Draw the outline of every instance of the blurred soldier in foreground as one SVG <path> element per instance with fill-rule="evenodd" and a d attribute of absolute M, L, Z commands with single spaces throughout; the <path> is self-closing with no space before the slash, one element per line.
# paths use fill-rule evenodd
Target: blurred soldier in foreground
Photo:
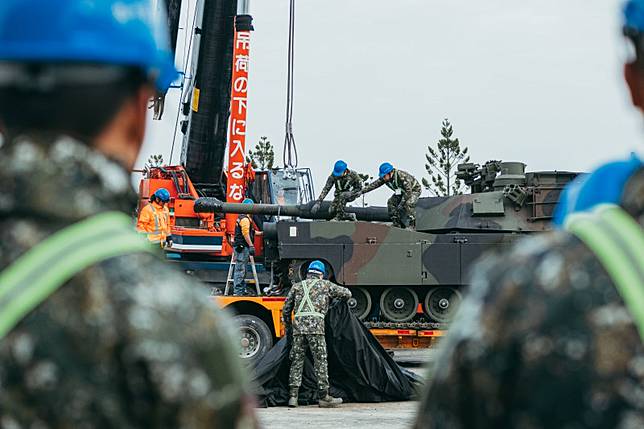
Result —
<path fill-rule="evenodd" d="M 463 302 L 434 370 L 434 378 L 422 403 L 416 426 L 420 428 L 644 428 L 644 187 L 644 170 L 640 159 L 632 155 L 628 160 L 605 164 L 591 174 L 579 178 L 563 193 L 554 221 L 562 230 L 521 241 L 510 255 L 491 256 L 480 262 L 473 272 L 470 295 Z M 636 107 L 644 110 L 644 0 L 631 0 L 625 8 L 625 32 L 637 55 L 625 67 L 625 75 Z"/>
<path fill-rule="evenodd" d="M 344 161 L 339 160 L 335 163 L 333 171 L 328 178 L 324 187 L 320 195 L 312 208 L 312 213 L 316 213 L 319 209 L 322 202 L 333 186 L 335 188 L 334 199 L 330 207 L 330 211 L 334 216 L 334 220 L 351 220 L 355 221 L 355 215 L 345 213 L 346 204 L 355 200 L 362 189 L 363 184 L 363 180 L 357 172 L 350 170 Z"/>
<path fill-rule="evenodd" d="M 130 216 L 137 200 L 131 188 L 129 171 L 137 158 L 144 136 L 148 100 L 157 90 L 165 91 L 176 75 L 164 35 L 165 18 L 154 19 L 150 0 L 3 0 L 0 4 L 0 126 L 5 138 L 0 154 L 0 386 L 0 426 L 4 428 L 76 428 L 91 427 L 220 428 L 253 426 L 254 420 L 235 349 L 229 335 L 235 328 L 206 298 L 203 289 L 161 261 L 147 241 L 133 230 Z"/>
<path fill-rule="evenodd" d="M 351 296 L 351 292 L 345 288 L 323 279 L 325 272 L 324 262 L 314 261 L 309 266 L 307 279 L 293 285 L 287 297 L 283 308 L 282 319 L 288 330 L 292 329 L 292 344 L 290 354 L 291 364 L 289 382 L 290 396 L 288 406 L 293 407 L 298 407 L 298 393 L 302 380 L 302 374 L 307 347 L 311 350 L 314 362 L 314 370 L 318 381 L 319 391 L 319 406 L 325 408 L 335 407 L 342 403 L 342 399 L 329 396 L 329 386 L 326 341 L 325 340 L 325 325 L 324 320 L 329 307 L 329 301 L 333 298 L 348 300 Z M 295 310 L 293 321 L 291 323 L 291 313 Z"/>
<path fill-rule="evenodd" d="M 171 236 L 169 218 L 169 211 L 166 204 L 170 201 L 170 194 L 168 190 L 164 188 L 160 188 L 150 197 L 150 201 L 141 211 L 138 218 L 136 227 L 138 232 L 146 234 L 147 238 L 151 243 L 158 244 L 162 246 L 166 243 L 166 239 Z"/>
<path fill-rule="evenodd" d="M 360 192 L 356 195 L 366 194 L 386 184 L 394 193 L 387 202 L 388 211 L 392 219 L 393 226 L 415 230 L 416 220 L 416 206 L 422 190 L 420 184 L 411 174 L 395 168 L 389 163 L 382 163 L 379 169 L 379 178 L 367 186 Z"/>

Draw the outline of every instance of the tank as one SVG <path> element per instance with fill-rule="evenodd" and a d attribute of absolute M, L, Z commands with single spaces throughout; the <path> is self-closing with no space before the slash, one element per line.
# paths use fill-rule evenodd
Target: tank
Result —
<path fill-rule="evenodd" d="M 504 249 L 525 235 L 549 230 L 552 214 L 562 189 L 578 173 L 553 171 L 525 173 L 525 164 L 491 161 L 483 165 L 471 164 L 459 166 L 459 176 L 475 192 L 457 196 L 420 198 L 417 205 L 416 231 L 392 227 L 386 207 L 348 208 L 356 217 L 356 221 L 331 221 L 326 202 L 316 214 L 311 214 L 311 205 L 227 204 L 211 198 L 201 198 L 195 202 L 195 212 L 240 213 L 269 216 L 269 221 L 264 223 L 265 262 L 281 274 L 280 281 L 285 285 L 304 279 L 309 261 L 319 259 L 326 263 L 331 280 L 352 290 L 353 298 L 349 303 L 353 311 L 368 327 L 389 328 L 441 329 L 450 321 L 459 305 L 471 264 L 487 251 Z"/>

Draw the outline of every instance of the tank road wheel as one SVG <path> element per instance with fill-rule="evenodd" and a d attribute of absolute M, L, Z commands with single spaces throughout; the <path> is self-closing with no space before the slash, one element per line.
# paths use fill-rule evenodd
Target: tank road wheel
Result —
<path fill-rule="evenodd" d="M 456 289 L 449 287 L 438 287 L 431 290 L 427 295 L 424 302 L 424 308 L 426 313 L 437 322 L 445 323 L 451 321 L 459 306 L 461 299 L 461 294 Z"/>
<path fill-rule="evenodd" d="M 381 311 L 386 318 L 393 322 L 405 322 L 411 320 L 416 314 L 419 301 L 416 293 L 411 289 L 403 287 L 392 287 L 385 290 L 381 296 L 380 303 Z"/>
<path fill-rule="evenodd" d="M 246 362 L 254 363 L 261 359 L 272 347 L 273 338 L 270 330 L 266 323 L 256 316 L 248 315 L 240 315 L 233 318 L 238 327 L 239 331 L 239 353 L 241 358 Z"/>
<path fill-rule="evenodd" d="M 349 307 L 352 312 L 358 319 L 362 321 L 368 316 L 371 311 L 372 304 L 372 300 L 370 295 L 368 291 L 363 288 L 358 287 L 350 288 L 353 297 L 349 299 L 348 302 Z"/>
<path fill-rule="evenodd" d="M 306 278 L 306 274 L 310 261 L 306 260 L 293 260 L 289 263 L 288 270 L 288 275 L 289 281 L 293 284 L 302 281 Z"/>

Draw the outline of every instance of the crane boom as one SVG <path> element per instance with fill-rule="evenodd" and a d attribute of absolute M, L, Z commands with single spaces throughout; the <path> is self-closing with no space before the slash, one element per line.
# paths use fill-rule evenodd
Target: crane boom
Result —
<path fill-rule="evenodd" d="M 200 24 L 195 29 L 195 36 L 199 36 L 200 41 L 198 49 L 196 73 L 194 77 L 189 115 L 188 124 L 183 143 L 181 160 L 193 182 L 203 194 L 224 198 L 225 192 L 222 183 L 231 95 L 230 90 L 233 59 L 234 21 L 236 14 L 237 0 L 200 0 L 197 11 L 200 16 Z"/>

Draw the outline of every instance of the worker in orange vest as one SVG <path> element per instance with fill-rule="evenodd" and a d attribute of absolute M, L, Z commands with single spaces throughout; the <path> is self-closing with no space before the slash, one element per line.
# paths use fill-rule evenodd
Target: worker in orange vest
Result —
<path fill-rule="evenodd" d="M 170 194 L 168 190 L 164 188 L 159 188 L 150 198 L 150 203 L 145 206 L 141 211 L 137 223 L 137 231 L 147 234 L 148 241 L 157 244 L 164 245 L 167 238 L 171 235 L 169 219 L 169 211 L 167 205 L 170 199 Z"/>

